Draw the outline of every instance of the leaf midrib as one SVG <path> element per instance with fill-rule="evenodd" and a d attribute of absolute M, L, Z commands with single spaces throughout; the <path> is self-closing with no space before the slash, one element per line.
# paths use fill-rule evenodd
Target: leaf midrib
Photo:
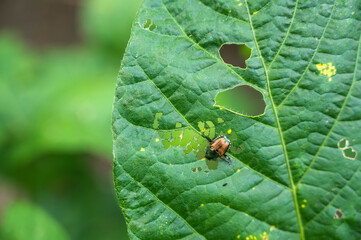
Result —
<path fill-rule="evenodd" d="M 289 179 L 294 203 L 300 232 L 300 236 L 301 240 L 305 240 L 305 238 L 303 226 L 299 208 L 297 197 L 296 188 L 294 183 L 289 161 L 288 155 L 284 139 L 282 130 L 279 119 L 277 110 L 273 100 L 273 97 L 271 91 L 268 73 L 268 71 L 263 58 L 260 50 L 258 44 L 255 34 L 247 0 L 244 0 L 248 15 L 251 29 L 256 47 L 266 76 L 266 82 L 267 86 L 268 94 L 274 113 L 276 121 L 278 127 L 278 131 L 280 136 L 282 146 L 284 153 Z"/>

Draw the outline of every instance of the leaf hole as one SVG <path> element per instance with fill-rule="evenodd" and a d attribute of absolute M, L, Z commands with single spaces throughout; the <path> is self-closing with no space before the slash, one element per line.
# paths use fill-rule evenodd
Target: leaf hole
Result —
<path fill-rule="evenodd" d="M 206 160 L 206 163 L 209 170 L 214 170 L 218 169 L 218 163 L 220 163 L 216 160 Z"/>
<path fill-rule="evenodd" d="M 349 147 L 345 149 L 344 148 L 343 153 L 344 157 L 352 160 L 355 160 L 357 156 L 357 152 L 351 147 Z"/>
<path fill-rule="evenodd" d="M 191 168 L 192 172 L 201 172 L 202 170 L 202 168 L 200 167 L 196 167 L 198 168 Z"/>
<path fill-rule="evenodd" d="M 250 58 L 252 50 L 244 44 L 223 44 L 220 49 L 219 52 L 220 56 L 224 62 L 231 65 L 235 67 L 239 67 L 243 69 L 247 69 L 246 60 Z"/>
<path fill-rule="evenodd" d="M 153 23 L 151 23 L 153 22 L 149 19 L 148 18 L 144 26 L 142 27 L 147 30 L 153 31 L 157 26 Z"/>
<path fill-rule="evenodd" d="M 349 143 L 349 142 L 346 138 L 342 138 L 337 144 L 338 148 L 342 150 L 346 149 L 348 147 Z"/>
<path fill-rule="evenodd" d="M 234 113 L 246 116 L 254 117 L 259 116 L 264 114 L 266 108 L 266 104 L 264 100 L 263 94 L 254 88 L 250 86 L 246 85 L 241 85 L 235 87 L 231 89 L 228 89 L 224 91 L 218 92 L 215 98 L 215 106 L 225 109 Z"/>
<path fill-rule="evenodd" d="M 340 208 L 338 208 L 335 213 L 334 218 L 335 219 L 340 219 L 344 218 L 344 216 L 342 212 L 342 209 Z"/>
<path fill-rule="evenodd" d="M 159 127 L 159 118 L 164 114 L 161 112 L 159 112 L 155 114 L 154 122 L 153 123 L 153 127 L 154 129 L 158 129 Z"/>
<path fill-rule="evenodd" d="M 353 148 L 349 146 L 349 140 L 345 139 L 347 138 L 343 138 L 337 143 L 337 147 L 341 150 L 344 157 L 348 159 L 355 160 L 357 157 L 357 151 L 353 149 Z"/>

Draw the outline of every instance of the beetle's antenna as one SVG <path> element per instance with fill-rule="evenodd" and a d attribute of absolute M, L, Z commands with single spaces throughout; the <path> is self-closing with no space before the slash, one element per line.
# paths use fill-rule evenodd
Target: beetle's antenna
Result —
<path fill-rule="evenodd" d="M 200 135 L 205 138 L 207 141 L 212 142 L 212 141 L 213 140 L 208 137 L 202 134 Z"/>

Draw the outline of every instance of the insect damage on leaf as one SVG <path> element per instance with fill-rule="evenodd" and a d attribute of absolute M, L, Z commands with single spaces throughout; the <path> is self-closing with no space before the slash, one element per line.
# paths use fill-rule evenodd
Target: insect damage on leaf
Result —
<path fill-rule="evenodd" d="M 239 115 L 246 116 L 255 117 L 263 115 L 265 113 L 266 105 L 263 94 L 257 90 L 250 86 L 246 85 L 240 85 L 233 88 L 218 92 L 215 98 L 215 102 L 214 106 L 222 108 Z"/>
<path fill-rule="evenodd" d="M 246 61 L 250 58 L 252 50 L 244 44 L 223 44 L 219 50 L 219 54 L 221 58 L 226 64 L 230 64 L 234 67 L 238 67 L 243 69 L 247 69 Z"/>
<path fill-rule="evenodd" d="M 182 123 L 176 123 L 175 129 L 169 130 L 158 130 L 159 137 L 160 137 L 166 150 L 172 146 L 175 147 L 181 146 L 180 147 L 184 148 L 184 153 L 187 154 L 193 152 L 196 156 L 198 160 L 204 159 L 204 158 L 209 147 L 209 143 L 205 136 L 211 139 L 214 139 L 216 135 L 216 128 L 215 124 L 211 121 L 204 121 L 206 122 L 199 121 L 197 125 L 202 135 L 196 132 L 193 128 L 188 126 L 182 128 Z M 230 150 L 232 153 L 237 154 L 241 153 L 245 148 L 244 144 L 241 144 L 238 146 L 231 145 Z M 232 141 L 236 141 L 238 138 L 237 134 L 233 132 L 230 128 L 227 132 L 229 136 Z M 218 165 L 218 161 L 211 161 L 207 160 L 207 164 L 210 169 L 216 169 Z M 163 115 L 157 112 L 154 122 L 153 126 L 159 127 L 158 120 Z M 217 118 L 218 126 L 225 128 L 227 123 L 221 118 Z M 227 135 L 222 131 L 220 131 L 219 135 Z"/>
<path fill-rule="evenodd" d="M 159 127 L 159 120 L 158 122 L 159 118 L 164 114 L 161 112 L 157 112 L 159 113 L 156 113 L 154 120 L 153 127 L 154 129 L 158 129 Z"/>
<path fill-rule="evenodd" d="M 147 30 L 153 31 L 157 26 L 153 23 L 152 22 L 150 19 L 147 19 L 147 20 L 143 27 L 146 31 Z"/>
<path fill-rule="evenodd" d="M 335 213 L 334 218 L 335 219 L 342 219 L 344 216 L 342 212 L 342 209 L 340 208 L 338 208 Z"/>
<path fill-rule="evenodd" d="M 344 157 L 351 160 L 355 160 L 357 157 L 357 151 L 353 148 L 349 146 L 349 140 L 345 139 L 347 138 L 342 138 L 337 144 L 338 148 L 341 150 Z"/>

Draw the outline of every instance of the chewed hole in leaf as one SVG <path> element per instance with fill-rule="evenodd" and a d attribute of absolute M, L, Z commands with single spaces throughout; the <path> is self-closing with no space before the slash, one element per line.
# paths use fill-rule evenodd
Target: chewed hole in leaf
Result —
<path fill-rule="evenodd" d="M 176 147 L 180 146 L 180 147 L 184 148 L 184 153 L 187 154 L 194 152 L 196 155 L 197 159 L 203 159 L 205 156 L 207 148 L 209 144 L 208 140 L 202 136 L 206 136 L 212 139 L 216 136 L 215 126 L 212 121 L 208 121 L 202 122 L 198 122 L 199 131 L 202 135 L 198 133 L 193 129 L 191 127 L 187 127 L 181 128 L 183 126 L 179 123 L 176 122 L 175 129 L 171 130 L 161 130 L 158 132 L 164 146 L 166 150 L 167 149 L 172 146 Z"/>
<path fill-rule="evenodd" d="M 264 114 L 266 106 L 266 104 L 262 93 L 250 86 L 246 85 L 241 85 L 235 87 L 231 89 L 228 89 L 224 91 L 218 92 L 215 98 L 215 106 L 226 109 L 234 113 L 246 116 L 254 117 L 259 116 Z"/>
<path fill-rule="evenodd" d="M 337 143 L 338 148 L 342 150 L 347 148 L 349 144 L 349 142 L 346 138 L 342 138 L 338 143 L 338 145 Z"/>
<path fill-rule="evenodd" d="M 334 217 L 334 219 L 342 219 L 344 217 L 342 212 L 341 208 L 340 208 L 336 210 Z"/>
<path fill-rule="evenodd" d="M 218 168 L 218 164 L 219 162 L 215 160 L 206 160 L 206 163 L 209 170 L 216 170 Z"/>
<path fill-rule="evenodd" d="M 337 147 L 341 150 L 344 157 L 348 159 L 355 160 L 357 157 L 357 151 L 353 149 L 353 148 L 348 145 L 350 144 L 349 142 L 346 138 L 342 138 L 337 144 Z"/>
<path fill-rule="evenodd" d="M 244 69 L 247 68 L 246 61 L 251 55 L 251 49 L 244 44 L 223 44 L 220 49 L 219 53 L 221 57 L 224 62 L 231 65 L 235 67 L 239 67 Z"/>
<path fill-rule="evenodd" d="M 206 152 L 210 145 L 209 141 L 205 138 L 213 139 L 220 135 L 228 135 L 222 132 L 216 134 L 216 125 L 211 121 L 199 121 L 197 124 L 199 132 L 190 127 L 186 127 L 180 128 L 183 126 L 179 123 L 175 123 L 175 129 L 169 130 L 158 130 L 159 137 L 163 140 L 161 141 L 166 149 L 172 147 L 182 147 L 185 155 L 189 154 L 193 152 L 198 160 L 205 160 Z M 238 145 L 231 145 L 230 152 L 237 154 L 241 153 L 245 148 L 244 144 Z M 222 160 L 218 159 L 214 159 L 210 161 L 208 160 L 206 161 L 209 170 L 214 170 L 218 168 L 218 162 Z M 223 128 L 227 129 L 225 121 L 221 118 L 217 118 L 218 126 L 222 126 Z M 231 141 L 236 141 L 238 138 L 236 132 L 232 131 L 228 136 L 230 137 Z"/>
<path fill-rule="evenodd" d="M 151 23 L 153 22 L 149 19 L 148 18 L 144 26 L 142 27 L 147 30 L 153 31 L 157 26 L 153 23 Z"/>
<path fill-rule="evenodd" d="M 153 128 L 156 129 L 160 128 L 159 127 L 159 118 L 164 114 L 160 112 L 159 112 L 157 113 L 156 113 L 153 124 Z"/>
<path fill-rule="evenodd" d="M 357 152 L 352 148 L 350 147 L 345 149 L 344 148 L 343 153 L 344 157 L 352 160 L 355 160 L 357 156 Z"/>

